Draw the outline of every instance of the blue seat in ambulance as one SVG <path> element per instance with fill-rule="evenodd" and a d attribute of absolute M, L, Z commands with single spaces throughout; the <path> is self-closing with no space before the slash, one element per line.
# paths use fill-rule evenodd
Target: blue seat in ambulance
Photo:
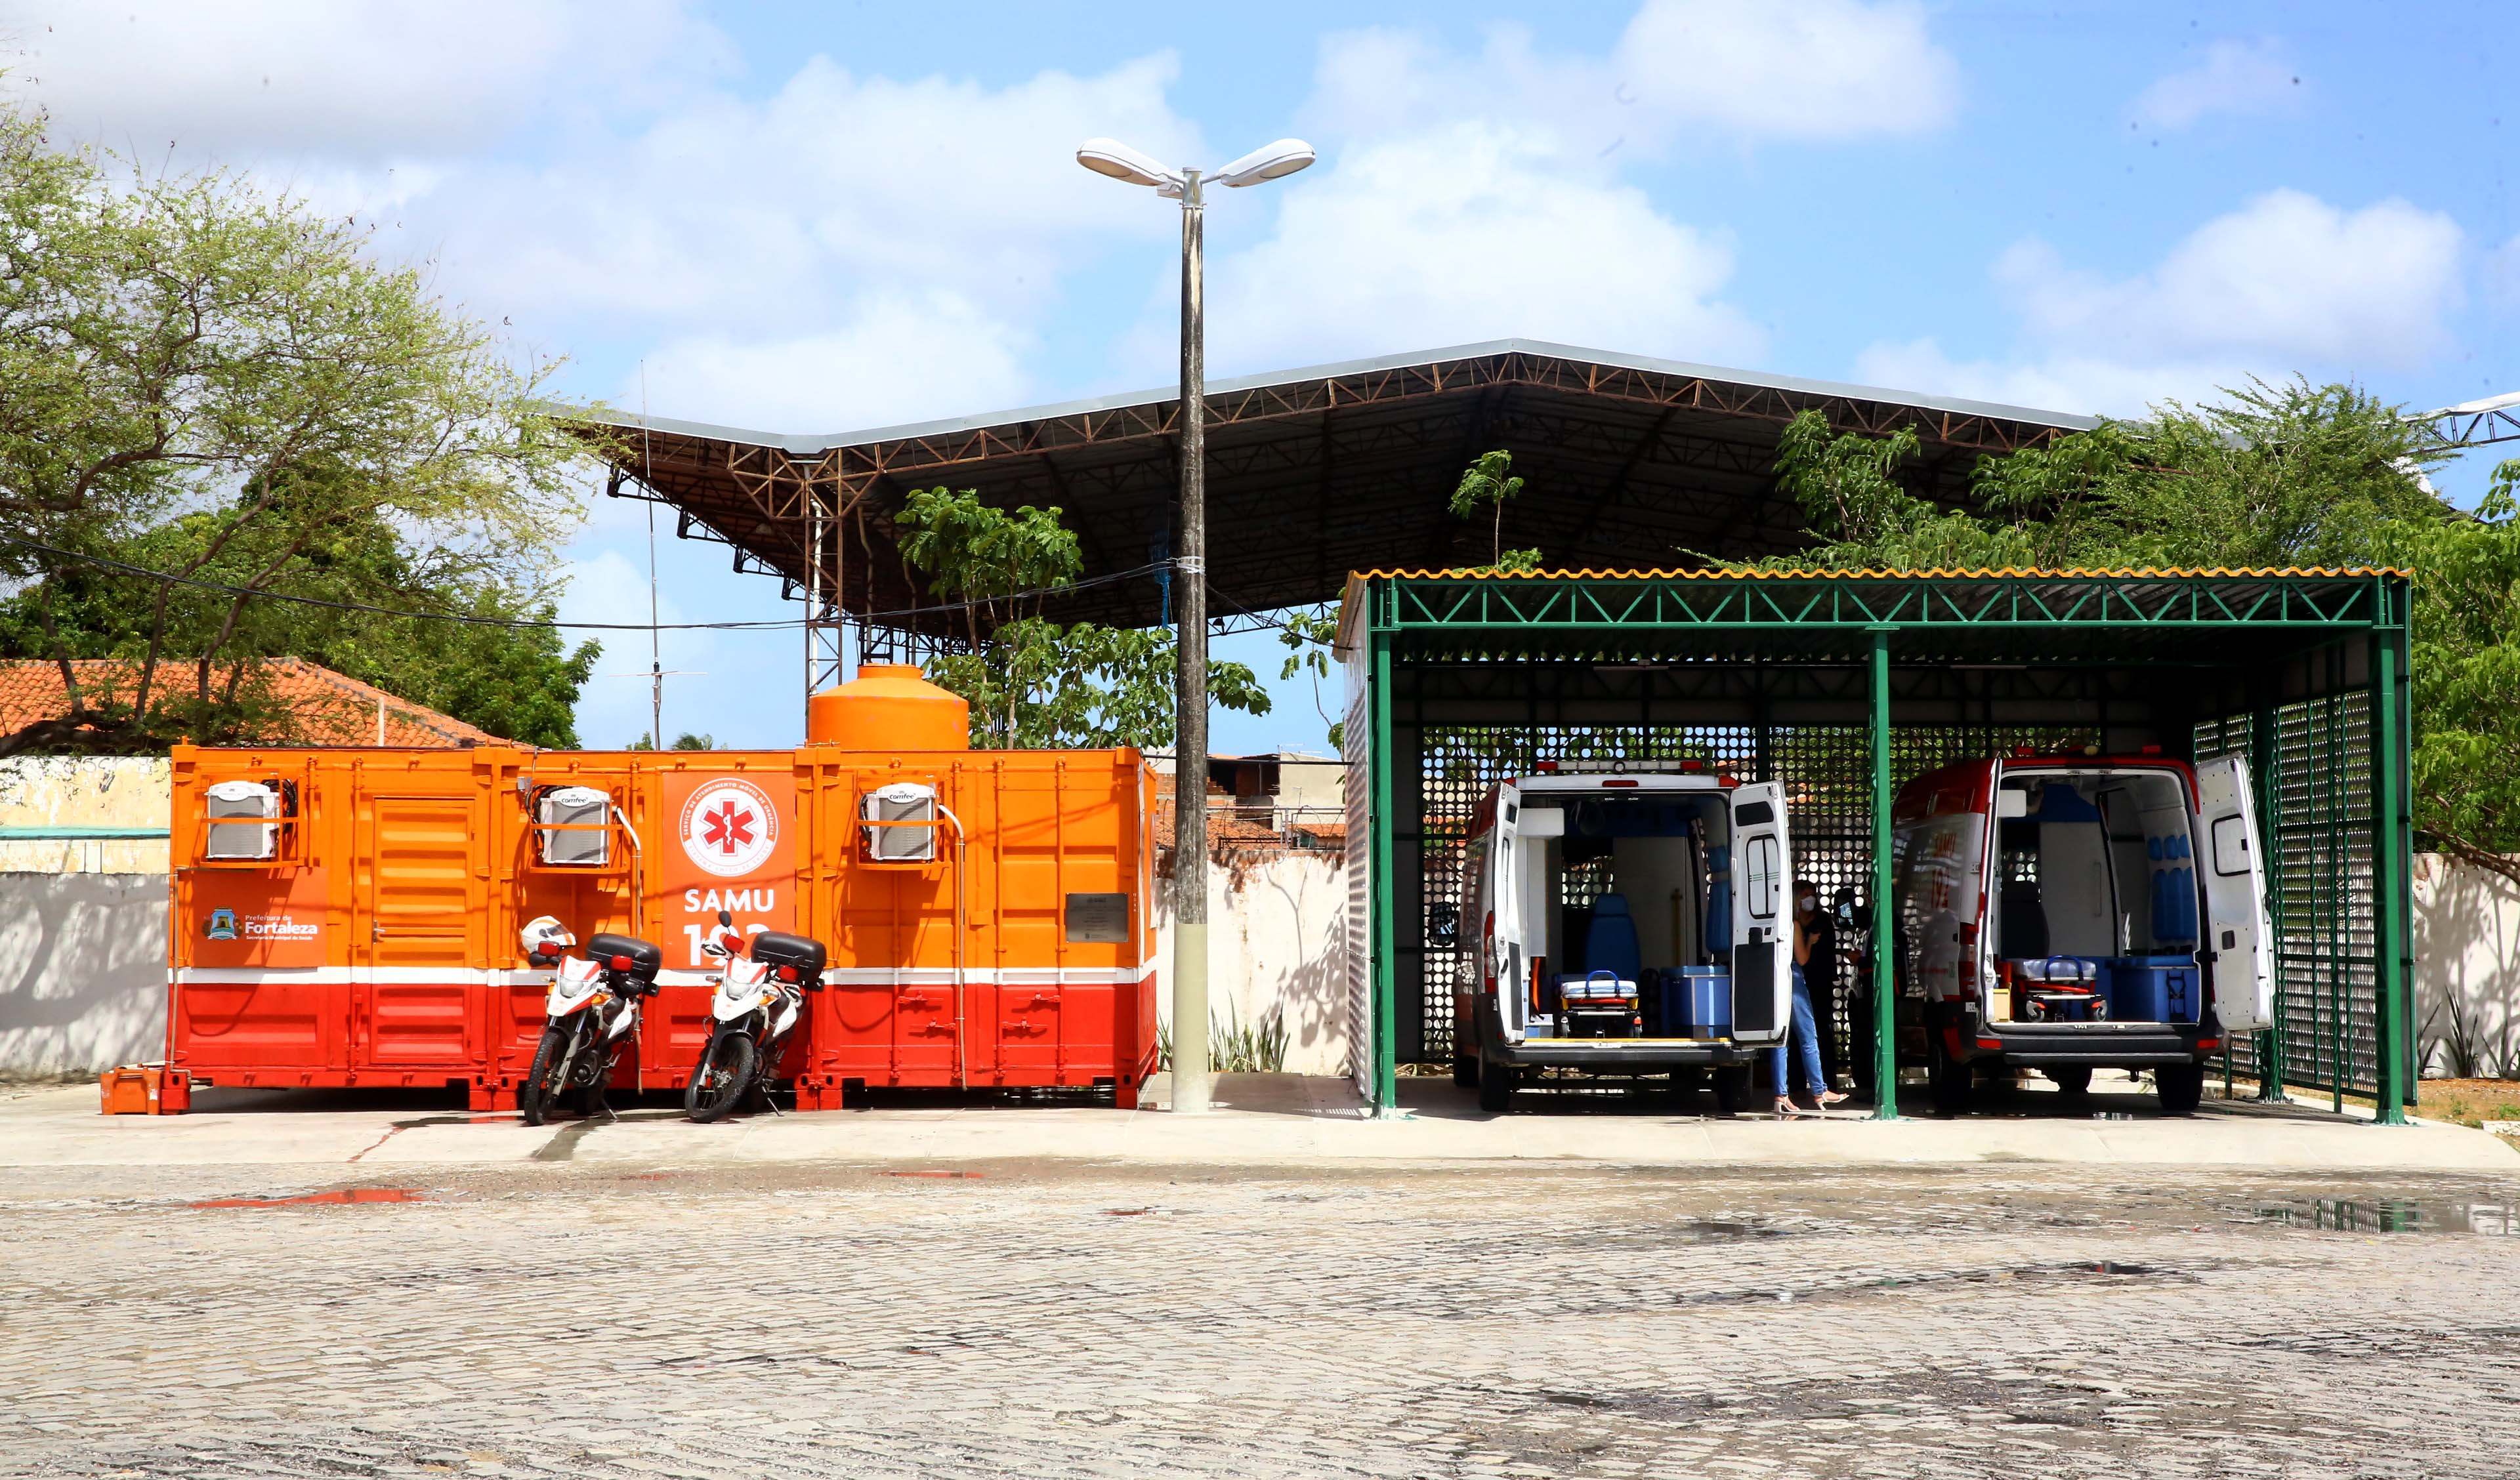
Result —
<path fill-rule="evenodd" d="M 1606 892 L 1595 901 L 1586 941 L 1585 964 L 1593 971 L 1612 971 L 1620 980 L 1633 983 L 1642 980 L 1642 952 L 1634 920 L 1624 895 Z"/>

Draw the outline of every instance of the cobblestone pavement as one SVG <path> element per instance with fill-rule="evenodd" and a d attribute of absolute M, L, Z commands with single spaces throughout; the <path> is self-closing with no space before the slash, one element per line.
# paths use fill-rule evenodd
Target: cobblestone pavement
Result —
<path fill-rule="evenodd" d="M 356 1200 L 285 1201 L 383 1184 L 299 1181 L 274 1169 L 82 1169 L 0 1174 L 0 1471 L 27 1475 L 914 1475 L 2507 1476 L 2520 1472 L 2520 1186 L 2445 1176 L 2317 1180 L 2154 1170 L 1626 1171 L 1594 1167 L 1168 1173 L 1044 1163 L 911 1170 L 827 1165 L 660 1171 L 567 1163 L 408 1175 Z M 2322 1196 L 2422 1223 L 2468 1218 L 2485 1233 L 2329 1233 L 2275 1222 Z"/>

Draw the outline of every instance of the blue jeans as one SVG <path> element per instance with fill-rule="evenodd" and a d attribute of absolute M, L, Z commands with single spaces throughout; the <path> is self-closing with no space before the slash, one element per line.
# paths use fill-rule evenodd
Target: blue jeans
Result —
<path fill-rule="evenodd" d="M 1789 1036 L 1771 1051 L 1771 1076 L 1776 1096 L 1788 1095 L 1788 1044 L 1797 1047 L 1805 1085 L 1816 1096 L 1829 1088 L 1820 1056 L 1818 1030 L 1804 966 L 1797 964 L 1791 967 L 1792 1007 Z"/>

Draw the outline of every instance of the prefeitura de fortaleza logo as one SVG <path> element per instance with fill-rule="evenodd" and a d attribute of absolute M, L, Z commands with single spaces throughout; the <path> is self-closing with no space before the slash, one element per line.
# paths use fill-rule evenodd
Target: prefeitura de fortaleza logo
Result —
<path fill-rule="evenodd" d="M 239 934 L 238 919 L 234 909 L 220 908 L 212 911 L 205 921 L 204 934 L 205 939 L 222 941 L 238 939 Z"/>
<path fill-rule="evenodd" d="M 679 815 L 679 838 L 685 854 L 699 870 L 719 877 L 739 877 L 754 872 L 771 854 L 778 840 L 779 820 L 775 806 L 760 788 L 741 779 L 728 778 L 709 782 L 692 793 Z"/>

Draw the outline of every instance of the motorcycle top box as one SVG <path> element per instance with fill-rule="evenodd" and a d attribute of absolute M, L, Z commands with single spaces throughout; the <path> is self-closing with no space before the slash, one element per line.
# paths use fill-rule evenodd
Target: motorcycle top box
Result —
<path fill-rule="evenodd" d="M 588 939 L 585 955 L 600 966 L 609 970 L 622 970 L 634 980 L 643 983 L 653 983 L 662 967 L 662 949 L 655 944 L 633 937 L 608 933 L 598 933 Z"/>
<path fill-rule="evenodd" d="M 821 942 L 798 935 L 774 931 L 764 931 L 751 936 L 746 953 L 752 961 L 773 966 L 793 968 L 796 979 L 810 980 L 819 977 L 828 963 L 828 951 Z"/>

